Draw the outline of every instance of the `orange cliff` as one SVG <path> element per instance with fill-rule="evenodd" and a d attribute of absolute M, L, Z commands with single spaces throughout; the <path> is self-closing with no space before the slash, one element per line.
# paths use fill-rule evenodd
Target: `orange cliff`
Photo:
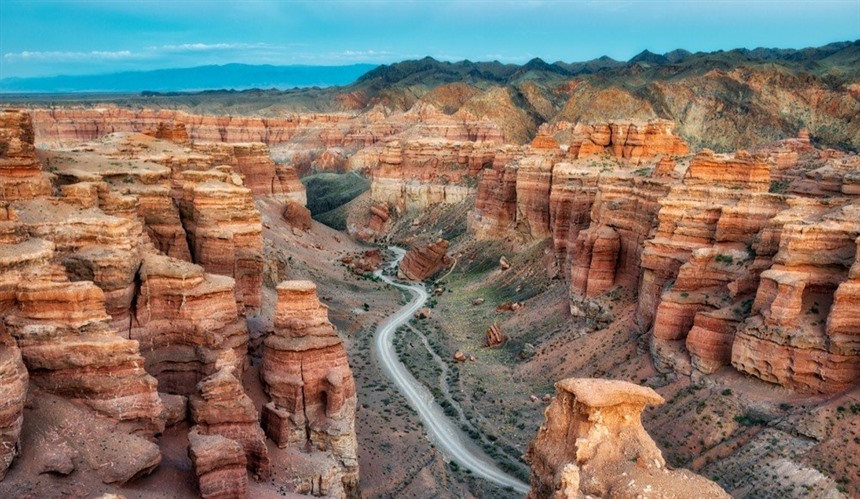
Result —
<path fill-rule="evenodd" d="M 812 148 L 807 135 L 748 152 L 725 155 L 705 150 L 691 158 L 675 155 L 689 152 L 685 144 L 657 122 L 644 135 L 637 127 L 633 142 L 615 148 L 612 138 L 618 126 L 589 125 L 575 127 L 566 157 L 556 151 L 552 137 L 539 135 L 521 158 L 483 170 L 469 227 L 478 239 L 504 239 L 519 244 L 550 238 L 556 251 L 555 264 L 548 270 L 570 279 L 571 312 L 595 326 L 612 319 L 597 298 L 618 287 L 638 292 L 637 324 L 651 333 L 651 352 L 660 371 L 711 373 L 728 365 L 762 379 L 795 389 L 817 392 L 836 392 L 857 382 L 860 356 L 856 346 L 856 320 L 850 308 L 856 294 L 854 262 L 860 226 L 852 216 L 856 209 L 855 177 L 860 161 L 854 156 Z M 790 288 L 792 313 L 776 320 L 771 303 L 780 303 Z M 811 243 L 811 253 L 799 249 Z M 822 255 L 835 251 L 832 261 Z M 581 145 L 594 150 L 584 154 Z"/>

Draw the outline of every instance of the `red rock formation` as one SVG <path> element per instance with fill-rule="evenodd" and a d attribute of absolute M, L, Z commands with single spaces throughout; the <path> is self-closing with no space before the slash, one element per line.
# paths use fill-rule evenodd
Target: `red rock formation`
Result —
<path fill-rule="evenodd" d="M 247 468 L 259 477 L 268 477 L 270 464 L 264 434 L 259 424 L 259 415 L 252 401 L 245 393 L 240 382 L 234 375 L 235 368 L 225 366 L 197 384 L 197 393 L 190 397 L 189 402 L 191 416 L 196 432 L 202 435 L 217 435 L 238 442 L 242 447 L 247 458 Z"/>
<path fill-rule="evenodd" d="M 663 404 L 664 399 L 651 389 L 621 381 L 569 378 L 556 383 L 556 397 L 546 411 L 546 421 L 530 445 L 526 457 L 532 468 L 531 489 L 527 498 L 551 498 L 608 497 L 631 498 L 647 495 L 655 497 L 688 497 L 692 490 L 697 498 L 729 498 L 727 494 L 716 484 L 687 470 L 668 470 L 660 451 L 641 424 L 641 413 L 647 405 Z"/>
<path fill-rule="evenodd" d="M 573 247 L 580 231 L 588 228 L 591 222 L 591 210 L 596 195 L 599 177 L 593 174 L 593 170 L 566 162 L 560 162 L 553 167 L 551 188 L 549 200 L 550 206 L 550 229 L 560 268 L 563 276 L 569 276 L 571 265 L 570 259 L 574 256 Z"/>
<path fill-rule="evenodd" d="M 571 286 L 576 289 L 584 290 L 585 296 L 592 297 L 609 290 L 614 286 L 617 263 L 621 245 L 620 235 L 611 227 L 598 225 L 580 232 L 573 249 L 575 257 L 571 274 Z"/>
<path fill-rule="evenodd" d="M 197 175 L 189 176 L 187 172 L 180 209 L 188 236 L 194 262 L 200 265 L 208 272 L 232 277 L 236 280 L 235 293 L 241 311 L 245 308 L 255 309 L 260 308 L 263 264 L 262 255 L 262 225 L 260 215 L 253 202 L 250 190 L 227 182 L 207 179 Z"/>
<path fill-rule="evenodd" d="M 318 301 L 315 284 L 308 281 L 285 281 L 278 286 L 278 302 L 275 317 L 275 331 L 264 342 L 261 376 L 271 400 L 262 410 L 262 423 L 266 434 L 276 442 L 279 447 L 313 448 L 328 454 L 336 467 L 347 495 L 357 494 L 358 466 L 354 420 L 356 404 L 355 385 L 343 346 L 327 316 L 327 308 Z"/>
<path fill-rule="evenodd" d="M 655 157 L 659 155 L 682 156 L 689 153 L 689 146 L 681 139 L 673 134 L 674 124 L 666 120 L 653 120 L 644 124 L 624 123 L 600 123 L 591 125 L 579 123 L 573 128 L 573 138 L 570 145 L 569 153 L 572 158 L 576 159 L 608 153 L 616 158 L 635 161 Z"/>
<path fill-rule="evenodd" d="M 484 169 L 481 175 L 473 214 L 470 225 L 477 239 L 501 239 L 510 233 L 516 220 L 517 196 L 517 169 L 513 166 L 505 166 L 501 170 L 493 169 Z"/>
<path fill-rule="evenodd" d="M 282 216 L 283 220 L 291 227 L 301 230 L 307 231 L 312 228 L 312 220 L 310 211 L 305 207 L 294 201 L 286 201 Z"/>
<path fill-rule="evenodd" d="M 415 246 L 408 251 L 400 264 L 399 271 L 408 279 L 418 281 L 426 279 L 451 264 L 452 260 L 446 253 L 448 246 L 448 242 L 442 238 L 438 240 Z"/>
<path fill-rule="evenodd" d="M 216 365 L 230 364 L 241 372 L 244 367 L 244 359 L 247 351 L 248 333 L 243 320 L 239 319 L 234 292 L 234 280 L 228 277 L 204 273 L 203 267 L 157 254 L 145 254 L 139 273 L 139 286 L 130 337 L 139 341 L 145 358 L 147 371 L 159 380 L 159 391 L 187 395 L 194 393 L 195 386 L 200 380 L 216 371 Z"/>
<path fill-rule="evenodd" d="M 217 435 L 206 435 L 199 432 L 197 427 L 193 427 L 188 436 L 189 442 L 188 454 L 198 481 L 198 489 L 202 498 L 207 499 L 243 499 L 247 497 L 248 481 L 246 467 L 246 455 L 241 444 L 233 440 Z"/>
<path fill-rule="evenodd" d="M 493 323 L 486 333 L 486 345 L 491 348 L 500 346 L 504 344 L 507 338 L 501 328 L 497 323 Z"/>
<path fill-rule="evenodd" d="M 475 172 L 470 174 L 470 155 L 476 154 L 483 159 L 484 154 L 482 150 L 491 151 L 495 148 L 495 144 L 489 144 L 455 141 L 437 138 L 424 138 L 406 141 L 392 139 L 385 143 L 379 155 L 378 165 L 371 169 L 371 198 L 376 203 L 388 203 L 402 208 L 409 207 L 423 208 L 435 204 L 451 204 L 463 201 L 471 191 L 465 179 L 470 176 L 475 175 L 480 168 L 474 168 Z"/>
<path fill-rule="evenodd" d="M 50 195 L 52 190 L 49 178 L 42 173 L 41 165 L 35 154 L 33 124 L 30 115 L 23 112 L 11 110 L 3 110 L 0 114 L 0 200 L 12 201 Z"/>
<path fill-rule="evenodd" d="M 105 294 L 90 281 L 69 282 L 62 269 L 54 266 L 47 266 L 24 272 L 15 292 L 15 309 L 6 314 L 5 323 L 17 341 L 33 382 L 44 390 L 81 401 L 92 408 L 114 419 L 130 423 L 144 433 L 151 434 L 163 430 L 162 404 L 156 390 L 157 382 L 142 369 L 144 364 L 137 342 L 122 338 L 108 325 L 109 317 L 105 311 Z"/>
<path fill-rule="evenodd" d="M 174 121 L 169 122 L 162 122 L 158 123 L 154 132 L 152 135 L 156 138 L 166 140 L 177 143 L 185 143 L 189 141 L 189 137 L 184 123 L 178 123 Z"/>
<path fill-rule="evenodd" d="M 707 186 L 742 189 L 755 192 L 767 192 L 770 186 L 770 174 L 769 169 L 762 159 L 754 158 L 744 151 L 739 151 L 732 156 L 714 154 L 711 150 L 704 150 L 694 157 L 687 171 L 684 181 L 685 185 L 703 185 Z"/>
<path fill-rule="evenodd" d="M 18 203 L 16 209 L 21 226 L 32 237 L 48 240 L 54 243 L 57 258 L 64 266 L 69 274 L 77 279 L 92 280 L 104 293 L 105 305 L 113 326 L 121 332 L 128 331 L 130 310 L 134 292 L 134 279 L 140 260 L 138 251 L 141 229 L 139 221 L 108 215 L 95 208 L 84 209 L 49 198 Z"/>
<path fill-rule="evenodd" d="M 22 429 L 24 404 L 27 396 L 28 374 L 23 362 L 21 353 L 15 342 L 7 333 L 4 326 L 0 323 L 0 482 L 5 477 L 7 470 L 20 450 L 19 437 Z"/>
<path fill-rule="evenodd" d="M 571 293 L 576 302 L 581 297 L 597 296 L 618 284 L 632 290 L 636 288 L 640 280 L 643 244 L 653 232 L 660 209 L 660 201 L 669 191 L 669 185 L 661 179 L 653 179 L 621 173 L 603 175 L 599 177 L 590 215 L 591 224 L 589 229 L 579 231 L 574 241 L 567 246 L 572 261 L 571 280 Z M 581 216 L 576 204 L 572 204 L 574 221 Z M 592 191 L 588 187 L 585 193 L 587 203 Z"/>
<path fill-rule="evenodd" d="M 390 217 L 390 213 L 388 205 L 384 203 L 382 203 L 371 206 L 370 211 L 371 216 L 367 226 L 369 230 L 376 234 L 382 234 Z"/>
<path fill-rule="evenodd" d="M 860 205 L 853 203 L 815 214 L 800 223 L 788 223 L 782 227 L 778 252 L 773 259 L 774 265 L 762 273 L 752 308 L 753 315 L 738 330 L 732 350 L 732 363 L 737 369 L 790 388 L 830 393 L 843 390 L 860 380 L 860 349 L 856 340 L 856 330 L 849 326 L 840 325 L 841 318 L 854 316 L 853 312 L 846 313 L 846 303 L 851 303 L 856 273 L 852 269 L 858 249 L 856 241 L 860 233 Z"/>
<path fill-rule="evenodd" d="M 540 156 L 528 156 L 520 160 L 517 172 L 516 185 L 517 225 L 519 231 L 530 236 L 535 239 L 541 239 L 550 236 L 550 196 L 554 161 L 552 157 Z"/>

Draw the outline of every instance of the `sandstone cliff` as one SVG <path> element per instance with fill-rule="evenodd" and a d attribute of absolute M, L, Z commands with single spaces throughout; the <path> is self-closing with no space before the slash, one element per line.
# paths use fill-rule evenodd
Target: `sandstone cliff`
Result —
<path fill-rule="evenodd" d="M 197 391 L 189 400 L 191 419 L 196 424 L 193 431 L 201 435 L 217 435 L 239 443 L 245 454 L 248 469 L 259 478 L 267 478 L 269 474 L 269 457 L 263 431 L 259 424 L 259 416 L 252 401 L 245 393 L 239 380 L 234 376 L 235 368 L 225 365 L 215 373 L 203 379 L 197 386 Z"/>
<path fill-rule="evenodd" d="M 358 494 L 358 473 L 357 446 L 354 421 L 356 407 L 355 384 L 342 342 L 328 319 L 327 308 L 319 302 L 314 284 L 308 281 L 286 281 L 277 286 L 278 298 L 273 334 L 267 337 L 264 343 L 261 377 L 271 401 L 262 408 L 262 425 L 267 435 L 281 448 L 309 449 L 326 454 L 326 461 L 337 466 L 338 474 L 333 483 L 326 482 L 323 493 L 353 497 Z"/>

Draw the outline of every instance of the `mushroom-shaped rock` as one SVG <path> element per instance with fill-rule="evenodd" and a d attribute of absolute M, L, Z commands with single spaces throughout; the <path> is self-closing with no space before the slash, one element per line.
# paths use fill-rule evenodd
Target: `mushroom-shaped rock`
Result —
<path fill-rule="evenodd" d="M 653 390 L 624 381 L 569 378 L 556 383 L 556 398 L 545 411 L 546 422 L 530 445 L 527 456 L 532 468 L 531 489 L 528 498 L 576 498 L 589 496 L 634 498 L 650 491 L 649 497 L 677 498 L 688 497 L 693 489 L 699 498 L 725 498 L 729 497 L 718 485 L 687 470 L 668 470 L 660 451 L 641 424 L 641 413 L 647 405 L 663 404 L 664 399 Z"/>

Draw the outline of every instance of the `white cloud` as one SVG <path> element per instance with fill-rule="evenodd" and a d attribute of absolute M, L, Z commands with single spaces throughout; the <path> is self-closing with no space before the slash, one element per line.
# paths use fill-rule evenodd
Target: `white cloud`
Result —
<path fill-rule="evenodd" d="M 138 56 L 127 49 L 120 51 L 94 51 L 86 52 L 64 51 L 27 51 L 8 53 L 4 54 L 4 59 L 8 61 L 85 61 L 130 59 Z"/>
<path fill-rule="evenodd" d="M 275 48 L 272 45 L 264 43 L 186 43 L 184 44 L 175 44 L 163 45 L 159 47 L 150 47 L 151 50 L 159 50 L 177 52 L 216 51 L 219 50 L 237 50 L 263 48 Z"/>

